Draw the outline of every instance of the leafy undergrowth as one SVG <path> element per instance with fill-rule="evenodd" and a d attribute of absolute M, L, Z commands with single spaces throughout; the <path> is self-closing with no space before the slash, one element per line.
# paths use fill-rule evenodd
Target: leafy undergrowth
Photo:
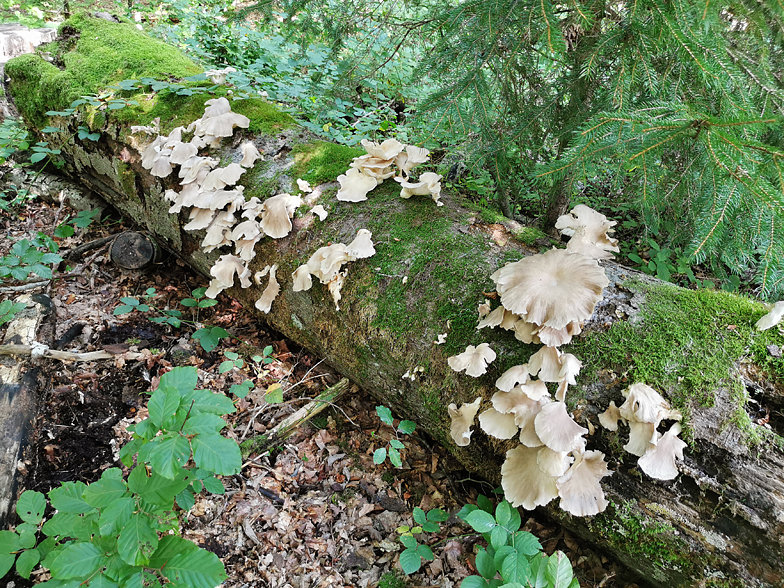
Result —
<path fill-rule="evenodd" d="M 175 365 L 192 365 L 198 369 L 199 387 L 227 394 L 242 389 L 225 434 L 243 444 L 243 464 L 239 474 L 222 479 L 227 492 L 220 496 L 203 491 L 178 512 L 184 536 L 219 556 L 227 570 L 226 588 L 249 586 L 459 586 L 463 578 L 476 573 L 475 557 L 482 538 L 452 515 L 436 532 L 416 536 L 435 556 L 408 579 L 400 574 L 399 558 L 405 547 L 399 539 L 399 528 L 415 526 L 414 507 L 457 512 L 464 503 L 476 503 L 478 493 L 491 495 L 493 488 L 470 479 L 444 451 L 419 433 L 404 436 L 400 467 L 374 463 L 374 453 L 396 439 L 393 429 L 378 418 L 375 402 L 356 387 L 286 440 L 259 451 L 250 439 L 268 433 L 277 423 L 340 379 L 327 366 L 278 334 L 267 330 L 224 294 L 215 306 L 198 309 L 197 321 L 227 329 L 229 335 L 207 353 L 186 328 L 151 322 L 141 311 L 117 317 L 112 313 L 124 297 L 140 297 L 154 287 L 153 304 L 160 308 L 179 309 L 187 317 L 197 309 L 179 304 L 205 283 L 169 258 L 149 272 L 123 273 L 112 266 L 100 249 L 68 263 L 85 265 L 75 277 L 56 281 L 50 292 L 57 314 L 56 338 L 78 333 L 63 349 L 72 351 L 109 350 L 116 356 L 110 361 L 82 363 L 45 363 L 47 382 L 32 444 L 23 461 L 23 488 L 45 492 L 65 481 L 95 482 L 108 467 L 120 467 L 119 450 L 130 437 L 128 427 L 148 417 L 147 401 L 163 373 Z M 522 526 L 539 538 L 548 554 L 560 549 L 568 555 L 583 586 L 626 586 L 622 571 L 559 527 L 531 517 Z M 0 217 L 12 242 L 52 226 L 68 212 L 33 201 L 26 209 Z M 61 253 L 88 241 L 126 229 L 120 224 L 106 220 L 58 241 Z M 46 572 L 33 572 L 33 582 L 47 580 Z M 31 585 L 17 577 L 16 586 Z"/>

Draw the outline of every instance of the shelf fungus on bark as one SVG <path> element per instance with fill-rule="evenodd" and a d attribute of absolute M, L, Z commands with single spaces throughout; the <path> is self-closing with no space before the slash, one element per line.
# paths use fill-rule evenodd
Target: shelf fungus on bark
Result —
<path fill-rule="evenodd" d="M 478 396 L 473 403 L 465 403 L 459 408 L 453 403 L 448 406 L 448 412 L 451 419 L 450 435 L 457 445 L 463 447 L 469 445 L 472 432 L 471 426 L 478 411 L 482 399 Z"/>

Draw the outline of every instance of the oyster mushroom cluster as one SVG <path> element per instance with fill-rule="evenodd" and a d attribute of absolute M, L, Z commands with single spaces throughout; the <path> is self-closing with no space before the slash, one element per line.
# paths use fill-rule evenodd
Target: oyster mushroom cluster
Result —
<path fill-rule="evenodd" d="M 568 413 L 565 397 L 569 386 L 574 385 L 582 365 L 578 358 L 559 349 L 581 331 L 585 321 L 590 318 L 609 281 L 598 262 L 617 250 L 617 243 L 606 235 L 615 223 L 588 207 L 580 206 L 558 219 L 557 226 L 575 242 L 573 247 L 527 257 L 504 266 L 491 275 L 501 303 L 494 311 L 487 302 L 479 307 L 480 321 L 477 328 L 498 327 L 513 331 L 517 340 L 545 345 L 524 364 L 512 367 L 498 378 L 490 407 L 479 415 L 479 424 L 483 431 L 496 438 L 506 440 L 517 438 L 520 445 L 508 451 L 501 472 L 505 496 L 512 505 L 532 509 L 560 497 L 560 507 L 576 516 L 594 515 L 604 510 L 608 504 L 600 483 L 601 478 L 610 474 L 601 451 L 586 450 L 585 435 L 589 430 L 578 424 Z M 453 438 L 459 445 L 466 445 L 471 433 L 465 433 L 473 418 L 465 425 L 467 412 L 454 406 L 450 413 L 462 415 L 462 420 L 453 419 Z M 449 364 L 457 371 L 467 354 L 487 344 L 483 344 L 449 359 Z M 469 374 L 478 377 L 486 372 L 486 366 L 473 360 Z M 553 399 L 546 383 L 558 383 Z"/>
<path fill-rule="evenodd" d="M 600 424 L 610 431 L 617 431 L 619 419 L 629 425 L 629 441 L 623 448 L 628 452 L 639 457 L 638 465 L 645 473 L 653 478 L 664 480 L 674 479 L 678 473 L 676 460 L 683 460 L 683 450 L 687 444 L 677 437 L 681 430 L 681 426 L 677 421 L 663 435 L 657 430 L 661 422 L 665 420 L 679 421 L 683 418 L 680 412 L 671 408 L 668 402 L 652 388 L 642 383 L 636 383 L 623 392 L 626 401 L 618 408 L 613 401 L 605 412 L 599 415 Z"/>
<path fill-rule="evenodd" d="M 240 287 L 246 288 L 252 285 L 249 263 L 255 256 L 255 246 L 263 237 L 284 238 L 292 229 L 291 219 L 303 200 L 299 197 L 285 193 L 270 197 L 262 201 L 255 197 L 245 200 L 244 187 L 235 185 L 247 169 L 252 168 L 261 155 L 253 143 L 247 141 L 241 145 L 242 160 L 221 167 L 217 159 L 199 153 L 206 149 L 218 147 L 223 139 L 232 136 L 235 128 L 248 128 L 250 120 L 243 115 L 232 112 L 230 102 L 224 97 L 206 100 L 204 115 L 186 127 L 177 127 L 168 136 L 158 135 L 142 152 L 142 166 L 154 176 L 164 178 L 177 171 L 181 190 L 166 189 L 164 197 L 172 203 L 169 212 L 175 215 L 187 208 L 190 220 L 183 228 L 189 231 L 204 230 L 205 235 L 201 243 L 202 250 L 208 252 L 227 246 L 234 246 L 235 254 L 221 255 L 210 271 L 213 278 L 205 295 L 214 298 L 223 290 L 233 286 L 238 277 Z M 267 266 L 255 276 L 257 283 L 264 275 L 269 275 L 268 285 L 255 306 L 263 311 L 269 312 L 272 302 L 280 289 L 275 273 L 277 266 Z M 150 127 L 132 127 L 132 132 L 158 133 L 157 125 Z M 189 135 L 187 143 L 183 138 Z"/>
<path fill-rule="evenodd" d="M 358 202 L 367 200 L 367 194 L 386 179 L 393 177 L 401 186 L 401 197 L 406 199 L 416 195 L 430 196 L 440 207 L 441 176 L 432 172 L 423 173 L 415 182 L 410 176 L 413 168 L 427 161 L 430 152 L 424 148 L 404 144 L 394 139 L 388 139 L 379 144 L 368 140 L 361 141 L 361 145 L 365 148 L 367 154 L 354 159 L 346 173 L 338 176 L 337 180 L 341 186 L 337 194 L 337 200 L 349 202 Z"/>

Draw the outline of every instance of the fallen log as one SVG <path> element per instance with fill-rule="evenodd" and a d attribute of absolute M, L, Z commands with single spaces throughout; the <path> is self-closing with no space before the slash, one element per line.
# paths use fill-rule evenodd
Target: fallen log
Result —
<path fill-rule="evenodd" d="M 784 365 L 771 349 L 784 347 L 781 331 L 756 332 L 752 326 L 765 311 L 760 303 L 724 292 L 681 290 L 610 262 L 603 264 L 611 282 L 582 335 L 565 348 L 585 364 L 567 399 L 576 421 L 592 430 L 587 447 L 604 451 L 614 475 L 602 481 L 610 506 L 598 516 L 577 518 L 565 515 L 555 500 L 546 507 L 548 515 L 610 552 L 654 586 L 782 586 L 784 522 L 784 392 Z M 446 446 L 467 469 L 497 484 L 505 452 L 516 444 L 492 440 L 477 430 L 468 447 L 457 447 L 451 437 L 447 406 L 483 398 L 485 407 L 495 390 L 494 382 L 507 368 L 526 362 L 539 346 L 522 344 L 506 331 L 477 330 L 477 306 L 495 286 L 488 276 L 503 264 L 537 251 L 530 230 L 471 205 L 454 192 L 442 193 L 443 208 L 426 199 L 400 200 L 398 186 L 388 181 L 373 191 L 366 202 L 350 203 L 336 201 L 334 180 L 360 151 L 319 141 L 265 101 L 233 100 L 231 109 L 248 115 L 251 126 L 223 144 L 216 156 L 225 161 L 239 161 L 239 135 L 251 140 L 265 157 L 240 179 L 246 196 L 264 198 L 296 188 L 295 179 L 303 178 L 320 187 L 307 197 L 308 205 L 322 204 L 330 215 L 322 222 L 311 211 L 300 212 L 288 237 L 260 241 L 250 265 L 253 272 L 275 263 L 282 289 L 268 314 L 259 317 L 293 340 L 325 358 L 337 370 Z M 225 88 L 212 88 L 207 94 L 181 95 L 175 93 L 122 95 L 141 103 L 115 112 L 97 107 L 58 119 L 66 173 L 97 193 L 166 248 L 205 276 L 222 250 L 205 254 L 199 246 L 204 232 L 184 232 L 185 214 L 169 214 L 164 192 L 178 187 L 175 176 L 155 178 L 141 165 L 141 152 L 150 140 L 129 130 L 130 124 L 148 124 L 158 116 L 163 134 L 202 115 L 205 99 L 227 94 Z M 9 89 L 21 114 L 36 131 L 51 123 L 44 112 L 64 110 L 73 98 L 130 78 L 182 79 L 195 71 L 176 50 L 140 35 L 133 27 L 83 17 L 63 25 L 68 41 L 48 49 L 65 65 L 64 71 L 36 56 L 21 57 L 8 63 Z M 596 417 L 613 401 L 622 402 L 621 390 L 637 381 L 653 386 L 685 413 L 684 427 L 689 446 L 675 481 L 655 481 L 641 472 L 634 458 L 622 449 L 626 434 L 606 431 Z M 377 254 L 349 265 L 338 311 L 326 287 L 316 283 L 309 291 L 293 292 L 291 274 L 324 244 L 351 241 L 360 227 L 372 231 Z M 487 341 L 498 355 L 488 374 L 476 379 L 451 371 L 446 358 Z M 251 310 L 263 287 L 229 290 Z M 76 131 L 80 124 L 101 135 L 97 141 L 80 140 Z M 90 67 L 93 53 L 103 61 Z"/>

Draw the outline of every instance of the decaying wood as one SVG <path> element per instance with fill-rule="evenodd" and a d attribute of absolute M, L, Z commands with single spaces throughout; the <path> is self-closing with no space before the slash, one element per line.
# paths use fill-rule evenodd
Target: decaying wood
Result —
<path fill-rule="evenodd" d="M 139 270 L 149 266 L 158 259 L 158 248 L 154 241 L 144 234 L 132 231 L 127 231 L 116 236 L 109 248 L 109 255 L 112 262 L 117 266 L 123 269 L 130 270 Z"/>
<path fill-rule="evenodd" d="M 93 361 L 103 359 L 110 359 L 114 356 L 106 351 L 83 352 L 70 352 L 51 349 L 43 344 L 33 345 L 21 345 L 12 344 L 8 345 L 0 345 L 0 355 L 41 357 L 66 361 Z"/>
<path fill-rule="evenodd" d="M 477 380 L 456 374 L 446 365 L 448 351 L 433 342 L 446 331 L 451 345 L 475 342 L 472 320 L 483 291 L 493 287 L 488 276 L 504 262 L 531 252 L 509 235 L 519 228 L 512 224 L 486 226 L 455 193 L 442 193 L 443 208 L 435 208 L 432 203 L 391 197 L 381 189 L 364 203 L 337 203 L 329 190 L 315 202 L 329 206 L 330 216 L 322 222 L 309 212 L 296 217 L 292 234 L 282 239 L 260 241 L 250 268 L 255 271 L 276 263 L 282 290 L 268 315 L 258 315 L 281 333 L 325 358 L 334 368 L 446 446 L 465 467 L 497 484 L 507 444 L 490 442 L 478 432 L 468 447 L 458 449 L 449 437 L 448 404 L 491 398 L 497 373 Z M 615 473 L 602 482 L 612 507 L 593 519 L 566 518 L 553 501 L 547 513 L 617 556 L 646 581 L 661 587 L 706 585 L 713 580 L 750 586 L 781 586 L 784 575 L 784 451 L 772 443 L 753 450 L 745 446 L 732 420 L 735 407 L 727 390 L 715 390 L 716 404 L 710 408 L 693 407 L 690 423 L 692 441 L 678 478 L 671 482 L 655 481 L 641 474 L 614 438 L 599 428 L 597 417 L 611 401 L 622 401 L 619 391 L 627 385 L 622 376 L 601 370 L 579 377 L 598 382 L 585 391 L 577 411 L 580 424 L 593 423 L 597 430 L 588 447 L 605 450 Z M 159 243 L 206 277 L 217 256 L 230 250 L 203 253 L 199 246 L 202 235 L 182 231 L 186 215 L 170 215 L 162 195 L 166 188 L 177 188 L 176 178 L 154 178 L 140 164 L 142 144 L 125 139 L 124 129 L 109 121 L 99 142 L 82 143 L 73 138 L 62 149 L 67 171 L 146 231 Z M 293 292 L 290 274 L 318 248 L 330 242 L 348 243 L 360 228 L 373 227 L 378 256 L 349 265 L 340 312 L 321 283 L 304 292 Z M 641 284 L 650 279 L 610 262 L 605 265 L 611 283 L 587 330 L 607 328 L 604 324 L 634 318 L 646 305 Z M 273 136 L 248 136 L 264 153 L 278 185 L 293 186 L 291 150 L 314 139 L 300 129 L 290 129 Z M 499 357 L 519 355 L 520 345 L 510 334 L 488 334 Z M 251 310 L 263 286 L 228 291 Z M 414 327 L 390 323 L 386 316 L 393 312 L 400 322 L 424 308 L 426 318 Z M 128 194 L 123 176 L 130 171 L 141 194 Z M 240 160 L 237 148 L 225 147 L 219 155 L 224 160 Z M 414 380 L 401 377 L 418 365 L 425 371 Z M 429 243 L 411 238 L 411 228 L 421 229 Z M 471 243 L 470 251 L 454 251 L 460 243 Z M 380 272 L 381 257 L 392 269 Z M 81 121 L 71 120 L 72 132 Z M 430 246 L 429 256 L 419 255 Z"/>

